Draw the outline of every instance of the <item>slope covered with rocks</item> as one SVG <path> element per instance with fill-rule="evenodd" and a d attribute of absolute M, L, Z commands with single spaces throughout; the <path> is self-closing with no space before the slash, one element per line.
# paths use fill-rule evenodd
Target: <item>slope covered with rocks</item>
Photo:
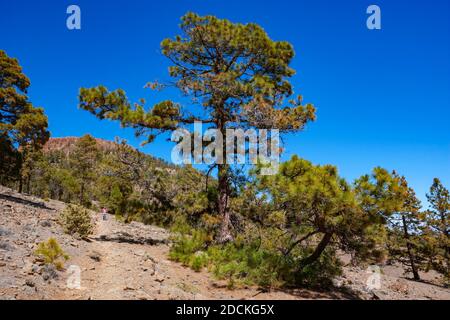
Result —
<path fill-rule="evenodd" d="M 449 290 L 433 284 L 413 282 L 404 278 L 400 269 L 392 266 L 384 268 L 382 276 L 382 286 L 380 290 L 367 290 L 364 285 L 370 275 L 364 270 L 354 267 L 346 267 L 344 276 L 336 280 L 336 288 L 325 293 L 303 289 L 266 291 L 255 287 L 246 287 L 228 291 L 225 283 L 214 279 L 207 271 L 195 272 L 167 259 L 170 246 L 170 233 L 164 229 L 135 222 L 128 224 L 119 223 L 111 215 L 104 221 L 100 214 L 92 212 L 96 227 L 95 234 L 86 241 L 64 234 L 57 221 L 58 213 L 66 207 L 64 203 L 52 200 L 47 201 L 21 194 L 0 186 L 0 299 L 198 299 L 349 299 L 353 298 L 374 299 L 450 299 Z M 66 270 L 60 271 L 45 265 L 37 259 L 34 253 L 38 243 L 45 241 L 51 237 L 55 238 L 70 258 L 65 264 Z M 74 274 L 73 270 L 80 270 L 80 288 L 71 288 L 70 279 Z"/>

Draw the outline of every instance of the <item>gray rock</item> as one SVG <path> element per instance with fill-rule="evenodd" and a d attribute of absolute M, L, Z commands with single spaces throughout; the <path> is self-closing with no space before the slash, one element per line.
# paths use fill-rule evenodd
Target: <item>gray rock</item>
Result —
<path fill-rule="evenodd" d="M 372 290 L 371 292 L 372 296 L 371 299 L 374 300 L 389 300 L 389 293 L 383 290 Z"/>
<path fill-rule="evenodd" d="M 25 281 L 25 285 L 31 287 L 35 287 L 35 284 L 32 280 L 28 279 Z"/>
<path fill-rule="evenodd" d="M 3 241 L 1 241 L 0 244 L 0 249 L 7 251 L 14 251 L 15 248 L 12 245 L 7 242 Z"/>
<path fill-rule="evenodd" d="M 93 251 L 89 253 L 89 257 L 93 260 L 97 262 L 100 262 L 101 260 L 101 255 L 100 253 L 96 251 Z"/>
<path fill-rule="evenodd" d="M 58 274 L 56 269 L 53 265 L 49 264 L 47 264 L 41 269 L 41 273 L 44 280 L 47 281 L 52 279 L 56 279 L 58 278 Z"/>
<path fill-rule="evenodd" d="M 12 233 L 11 231 L 5 228 L 1 227 L 0 228 L 0 236 L 5 236 L 3 237 L 11 235 Z"/>
<path fill-rule="evenodd" d="M 172 286 L 161 285 L 160 289 L 162 294 L 163 294 L 167 295 L 169 300 L 188 300 L 192 299 L 192 294 L 190 294 L 186 292 L 179 288 Z"/>
<path fill-rule="evenodd" d="M 35 264 L 33 264 L 31 270 L 33 273 L 37 273 L 41 270 L 39 270 L 39 266 Z"/>
<path fill-rule="evenodd" d="M 51 227 L 52 224 L 51 223 L 49 220 L 45 220 L 41 221 L 40 225 L 43 227 Z"/>
<path fill-rule="evenodd" d="M 32 296 L 36 295 L 37 291 L 37 289 L 38 288 L 34 287 L 27 286 L 23 288 L 23 290 L 27 296 Z"/>

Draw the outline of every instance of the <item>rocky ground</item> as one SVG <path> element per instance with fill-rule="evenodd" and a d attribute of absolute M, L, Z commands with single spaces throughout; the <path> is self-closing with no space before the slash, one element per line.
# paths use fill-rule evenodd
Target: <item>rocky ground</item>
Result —
<path fill-rule="evenodd" d="M 139 299 L 143 300 L 162 299 L 352 299 L 450 299 L 450 291 L 436 284 L 435 274 L 423 275 L 426 282 L 414 282 L 404 277 L 402 268 L 387 265 L 381 269 L 378 285 L 369 289 L 366 285 L 374 275 L 369 271 L 355 267 L 345 267 L 343 276 L 335 281 L 337 288 L 326 292 L 318 292 L 304 289 L 263 291 L 255 287 L 249 287 L 232 290 L 228 290 L 224 282 L 218 281 L 205 271 L 195 272 L 167 259 L 170 246 L 169 233 L 163 229 L 138 223 L 125 224 L 115 221 L 110 215 L 105 222 L 99 214 L 95 214 L 96 230 L 94 234 L 88 241 L 76 239 L 63 233 L 57 222 L 58 213 L 65 208 L 65 204 L 57 201 L 45 201 L 29 196 L 19 194 L 0 186 L 0 299 Z M 39 242 L 45 241 L 51 237 L 56 238 L 65 252 L 71 257 L 65 264 L 66 270 L 62 271 L 41 264 L 33 254 Z"/>

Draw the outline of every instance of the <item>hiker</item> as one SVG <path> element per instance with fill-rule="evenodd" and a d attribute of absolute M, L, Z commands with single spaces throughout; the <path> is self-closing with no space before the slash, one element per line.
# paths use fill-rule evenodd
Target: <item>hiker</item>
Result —
<path fill-rule="evenodd" d="M 102 217 L 103 221 L 106 221 L 107 220 L 107 216 L 106 213 L 107 215 L 107 210 L 106 208 L 102 208 Z"/>

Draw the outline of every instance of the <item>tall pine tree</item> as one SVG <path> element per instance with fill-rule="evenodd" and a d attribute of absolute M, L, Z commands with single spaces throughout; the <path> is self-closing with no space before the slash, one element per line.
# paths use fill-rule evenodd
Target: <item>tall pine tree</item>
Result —
<path fill-rule="evenodd" d="M 86 191 L 89 189 L 92 182 L 96 177 L 95 175 L 96 165 L 99 158 L 99 153 L 96 140 L 90 135 L 85 135 L 78 140 L 75 145 L 73 152 L 70 157 L 71 161 L 71 166 L 73 170 L 75 176 L 78 180 L 80 185 L 80 189 L 79 200 L 81 204 L 87 205 L 91 202 L 86 197 Z"/>
<path fill-rule="evenodd" d="M 389 220 L 391 229 L 390 232 L 389 250 L 392 258 L 406 266 L 406 270 L 412 273 L 414 280 L 420 280 L 419 270 L 424 269 L 424 264 L 425 260 L 422 255 L 421 245 L 424 243 L 421 240 L 421 227 L 424 221 L 422 220 L 427 216 L 420 211 L 421 207 L 421 203 L 417 198 L 413 189 L 409 187 L 404 177 L 397 177 L 399 182 L 399 188 L 397 194 L 397 199 L 402 202 L 402 209 L 398 212 L 392 215 Z"/>
<path fill-rule="evenodd" d="M 444 275 L 446 283 L 450 285 L 450 240 L 449 236 L 450 216 L 450 194 L 448 189 L 446 189 L 439 179 L 435 178 L 428 194 L 427 193 L 427 198 L 430 204 L 430 208 L 427 220 L 427 235 L 431 238 L 430 241 L 433 245 L 430 250 L 433 254 L 431 255 L 432 259 L 433 268 Z"/>
<path fill-rule="evenodd" d="M 123 90 L 109 91 L 103 86 L 80 90 L 79 99 L 81 108 L 89 111 L 101 119 L 119 120 L 123 126 L 135 128 L 138 134 L 145 134 L 149 142 L 153 140 L 157 134 L 190 125 L 196 121 L 200 121 L 218 130 L 225 136 L 227 128 L 269 128 L 278 129 L 282 132 L 293 132 L 301 130 L 307 122 L 315 118 L 315 108 L 309 104 L 303 105 L 301 96 L 292 99 L 293 89 L 289 79 L 296 72 L 289 66 L 294 56 L 294 50 L 289 42 L 272 40 L 260 26 L 252 23 L 246 24 L 235 23 L 212 16 L 200 16 L 191 12 L 182 17 L 181 34 L 172 39 L 164 39 L 161 44 L 162 52 L 170 61 L 169 75 L 175 79 L 174 84 L 184 94 L 192 98 L 190 109 L 170 100 L 161 102 L 146 111 L 143 100 L 134 105 L 129 102 Z M 229 205 L 230 181 L 230 165 L 225 158 L 223 163 L 216 163 L 218 175 L 218 191 L 217 208 L 223 220 L 218 240 L 222 242 L 232 239 Z"/>
<path fill-rule="evenodd" d="M 0 161 L 0 182 L 19 180 L 19 192 L 22 188 L 22 181 L 20 171 L 21 165 L 26 159 L 29 154 L 41 148 L 44 143 L 48 140 L 49 136 L 47 119 L 42 108 L 37 108 L 32 105 L 27 95 L 27 91 L 31 81 L 24 75 L 17 59 L 12 58 L 7 55 L 5 51 L 0 50 Z"/>

